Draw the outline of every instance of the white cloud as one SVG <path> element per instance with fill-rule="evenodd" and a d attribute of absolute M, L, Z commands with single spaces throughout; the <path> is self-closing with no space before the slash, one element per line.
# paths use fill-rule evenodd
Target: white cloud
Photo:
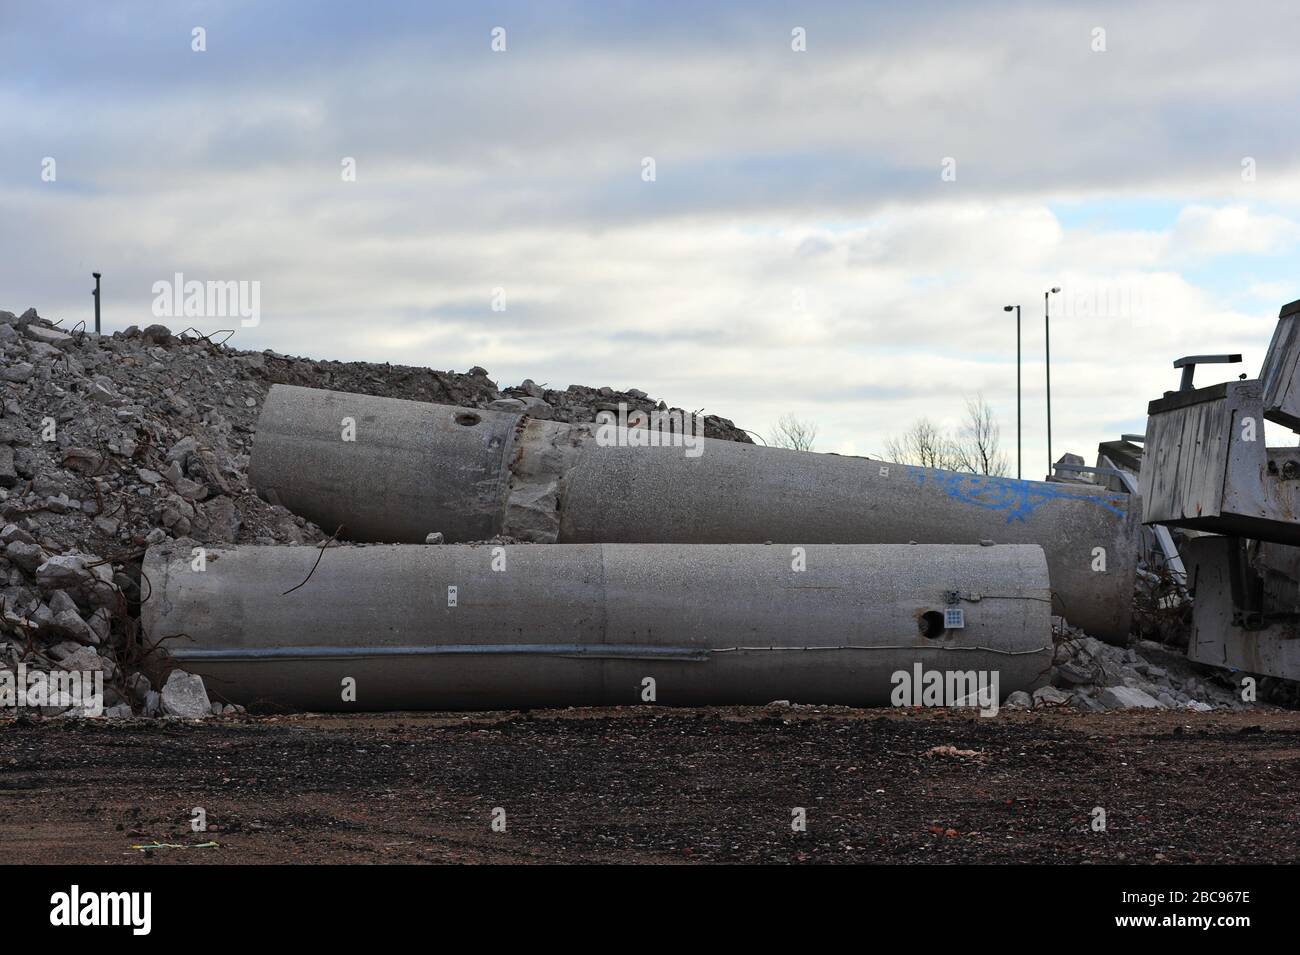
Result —
<path fill-rule="evenodd" d="M 0 156 L 0 306 L 83 318 L 91 269 L 104 271 L 108 327 L 147 322 L 151 282 L 172 275 L 262 281 L 264 325 L 239 332 L 233 344 L 327 357 L 488 368 L 501 379 L 637 386 L 689 408 L 705 407 L 762 433 L 786 410 L 820 423 L 822 447 L 871 453 L 920 414 L 955 425 L 966 394 L 981 390 L 997 407 L 1006 441 L 1014 432 L 1014 325 L 1003 304 L 1023 305 L 1026 460 L 1043 461 L 1042 291 L 1051 287 L 1055 450 L 1089 452 L 1176 380 L 1169 361 L 1183 353 L 1243 350 L 1254 372 L 1287 284 L 1272 273 L 1242 278 L 1240 295 L 1197 285 L 1217 256 L 1274 256 L 1294 247 L 1300 218 L 1293 127 L 1278 120 L 1300 107 L 1300 66 L 1289 40 L 1300 20 L 1294 7 L 1242 4 L 1228 17 L 1205 3 L 1034 7 L 993 3 L 944 10 L 810 6 L 808 53 L 789 52 L 787 14 L 747 13 L 680 26 L 658 20 L 609 30 L 550 16 L 512 28 L 511 53 L 493 58 L 479 23 L 449 22 L 421 29 L 368 14 L 359 38 L 300 35 L 309 25 L 242 7 L 214 36 L 208 60 L 158 52 L 175 40 L 164 32 L 114 32 L 115 57 L 87 59 L 77 42 L 23 62 L 55 64 L 49 76 L 0 97 L 8 139 L 24 146 Z M 1182 203 L 1177 221 L 1065 227 L 1052 204 L 1154 200 Z M 40 156 L 59 156 L 60 183 L 38 182 Z M 1090 29 L 1107 25 L 1108 52 L 1090 52 Z M 340 181 L 339 159 L 357 157 L 358 182 Z M 656 157 L 659 181 L 641 182 L 640 159 Z M 1258 180 L 1241 182 L 1240 157 L 1258 159 Z M 938 162 L 956 157 L 958 180 L 941 182 Z M 488 307 L 495 287 L 506 289 L 508 311 Z M 59 37 L 37 25 L 19 38 Z"/>
<path fill-rule="evenodd" d="M 1166 254 L 1175 257 L 1207 257 L 1230 254 L 1270 255 L 1286 251 L 1300 241 L 1300 224 L 1283 216 L 1256 213 L 1244 204 L 1215 207 L 1193 204 L 1182 209 L 1168 239 Z"/>

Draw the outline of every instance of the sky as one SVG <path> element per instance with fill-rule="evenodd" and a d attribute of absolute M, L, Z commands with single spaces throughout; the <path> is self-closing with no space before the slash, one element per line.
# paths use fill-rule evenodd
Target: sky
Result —
<path fill-rule="evenodd" d="M 1046 473 L 1044 291 L 1051 295 L 1052 450 L 1094 458 L 1097 442 L 1144 430 L 1146 402 L 1178 384 L 1172 361 L 1183 354 L 1242 352 L 1243 365 L 1200 368 L 1198 384 L 1257 372 L 1280 306 L 1300 297 L 1300 56 L 1300 5 L 1286 2 L 1058 3 L 302 3 L 18 3 L 0 3 L 0 308 L 93 322 L 91 271 L 104 273 L 104 331 L 151 323 L 237 330 L 230 345 L 327 359 L 385 361 L 458 370 L 483 365 L 498 383 L 637 387 L 676 406 L 723 415 L 764 436 L 785 412 L 818 425 L 817 450 L 877 456 L 920 415 L 954 428 L 974 394 L 991 402 L 1015 469 L 1016 325 L 1005 304 L 1021 304 L 1024 476 Z M 157 317 L 155 282 L 258 282 L 260 320 Z"/>

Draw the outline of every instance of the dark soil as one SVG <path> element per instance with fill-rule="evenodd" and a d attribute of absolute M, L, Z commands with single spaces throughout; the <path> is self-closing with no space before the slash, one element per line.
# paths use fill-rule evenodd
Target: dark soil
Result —
<path fill-rule="evenodd" d="M 1265 708 L 1236 714 L 1007 712 L 988 720 L 964 713 L 806 708 L 644 709 L 268 717 L 205 721 L 0 721 L 0 863 L 542 862 L 1292 862 L 1300 835 L 1300 713 Z M 207 810 L 208 832 L 192 832 L 189 822 L 194 806 Z M 153 841 L 191 846 L 212 839 L 219 847 L 134 849 Z M 807 832 L 791 831 L 793 808 L 806 808 Z M 1106 811 L 1106 831 L 1092 831 L 1092 812 L 1098 805 Z M 505 809 L 506 831 L 490 827 L 495 807 Z"/>

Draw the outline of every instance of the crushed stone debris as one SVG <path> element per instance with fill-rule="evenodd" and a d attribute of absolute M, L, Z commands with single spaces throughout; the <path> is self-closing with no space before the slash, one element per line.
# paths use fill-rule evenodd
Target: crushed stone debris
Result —
<path fill-rule="evenodd" d="M 20 662 L 30 672 L 90 670 L 104 675 L 103 713 L 67 706 L 26 707 L 23 714 L 45 717 L 236 717 L 245 711 L 222 700 L 196 676 L 171 670 L 139 640 L 138 607 L 150 594 L 140 566 L 146 547 L 170 541 L 180 546 L 240 544 L 321 545 L 330 535 L 305 519 L 259 498 L 248 485 L 247 469 L 257 417 L 270 387 L 277 383 L 479 408 L 510 407 L 550 421 L 591 422 L 601 411 L 678 411 L 638 390 L 574 385 L 559 391 L 528 381 L 501 389 L 480 366 L 461 373 L 387 364 L 327 361 L 237 349 L 189 329 L 177 334 L 157 323 L 104 335 L 61 327 L 30 308 L 19 315 L 0 309 L 0 677 L 13 686 Z M 708 437 L 753 443 L 731 420 L 705 414 L 703 427 Z M 16 708 L 0 703 L 0 716 L 14 716 Z"/>

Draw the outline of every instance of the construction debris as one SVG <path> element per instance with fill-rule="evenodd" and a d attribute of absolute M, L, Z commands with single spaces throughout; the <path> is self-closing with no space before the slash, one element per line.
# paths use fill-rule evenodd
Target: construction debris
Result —
<path fill-rule="evenodd" d="M 513 388 L 498 388 L 481 367 L 461 374 L 400 366 L 320 361 L 232 349 L 190 329 L 178 335 L 160 324 L 103 336 L 65 330 L 29 309 L 21 315 L 0 311 L 0 687 L 15 684 L 20 670 L 43 675 L 85 673 L 103 679 L 102 711 L 75 705 L 41 705 L 26 711 L 51 716 L 192 718 L 243 713 L 219 688 L 173 666 L 166 652 L 141 640 L 140 607 L 156 597 L 141 564 L 148 546 L 167 543 L 185 553 L 237 544 L 318 545 L 335 533 L 254 494 L 247 477 L 257 419 L 273 385 L 281 384 L 522 415 L 536 429 L 591 424 L 602 411 L 677 412 L 637 391 L 575 386 L 559 392 L 527 380 Z M 1249 706 L 1231 672 L 1195 663 L 1149 640 L 1115 647 L 1071 627 L 1058 633 L 1054 660 L 1037 687 L 1008 693 L 1004 706 L 1096 710 L 1133 707 L 1197 710 Z M 725 418 L 706 416 L 705 437 L 750 444 L 747 434 Z M 1276 566 L 1281 594 L 1294 574 L 1284 560 L 1270 552 L 1254 554 L 1254 566 L 1267 575 Z M 457 540 L 446 526 L 421 527 L 418 540 L 429 544 Z M 1274 698 L 1295 699 L 1294 685 L 1273 680 Z M 958 486 L 937 491 L 946 495 L 976 493 Z M 482 535 L 495 542 L 512 543 L 513 536 Z M 1001 544 L 976 534 L 972 543 Z M 0 701 L 0 714 L 16 708 Z M 1156 601 L 1164 607 L 1170 587 Z"/>
<path fill-rule="evenodd" d="M 1051 686 L 1035 692 L 1045 694 L 1049 702 L 1091 712 L 1127 708 L 1180 709 L 1200 712 L 1218 708 L 1241 709 L 1246 707 L 1239 689 L 1228 672 L 1194 663 L 1178 653 L 1151 641 L 1140 640 L 1125 648 L 1113 646 L 1086 635 L 1076 629 L 1066 629 L 1057 641 L 1055 661 L 1050 674 Z"/>
<path fill-rule="evenodd" d="M 561 392 L 528 383 L 502 391 L 481 367 L 464 373 L 382 364 L 328 362 L 229 348 L 191 329 L 176 334 L 161 324 L 102 336 L 62 328 L 29 309 L 20 315 L 0 310 L 0 688 L 16 685 L 20 664 L 28 675 L 78 671 L 102 673 L 104 717 L 232 715 L 242 711 L 199 682 L 174 682 L 161 653 L 149 653 L 139 640 L 138 607 L 151 598 L 150 582 L 140 571 L 147 546 L 177 540 L 205 547 L 238 543 L 300 545 L 318 543 L 329 535 L 309 521 L 252 494 L 246 476 L 254 424 L 269 387 L 279 382 L 483 408 L 521 393 L 534 399 L 533 410 L 558 421 L 591 421 L 599 410 L 622 403 L 646 411 L 662 406 L 640 392 L 576 386 Z M 746 442 L 750 438 L 724 418 L 705 418 L 712 436 Z M 46 716 L 89 714 L 80 706 L 49 705 L 32 710 Z M 15 712 L 0 694 L 0 714 Z"/>

